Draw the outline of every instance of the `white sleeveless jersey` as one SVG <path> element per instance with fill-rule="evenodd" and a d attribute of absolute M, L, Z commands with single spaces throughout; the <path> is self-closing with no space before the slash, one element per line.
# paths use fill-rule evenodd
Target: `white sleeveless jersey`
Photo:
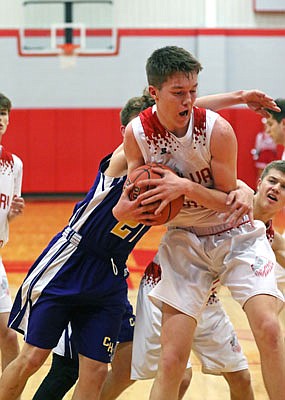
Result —
<path fill-rule="evenodd" d="M 132 126 L 135 137 L 143 156 L 145 163 L 153 162 L 165 164 L 174 170 L 179 176 L 187 178 L 208 188 L 213 188 L 214 185 L 211 168 L 211 162 L 210 143 L 211 133 L 218 114 L 209 110 L 194 107 L 192 113 L 188 129 L 185 135 L 180 138 L 169 132 L 162 126 L 157 117 L 156 110 L 156 105 L 140 113 L 139 116 L 132 120 Z M 176 217 L 167 224 L 170 226 L 215 226 L 224 223 L 217 212 L 207 209 L 188 198 L 185 198 L 184 205 L 182 209 Z"/>
<path fill-rule="evenodd" d="M 19 157 L 6 151 L 4 147 L 0 147 L 1 154 L 0 159 L 0 247 L 2 247 L 7 243 L 9 236 L 9 226 L 7 217 L 9 212 L 12 200 L 14 195 L 21 196 L 22 176 L 23 170 L 23 166 L 22 162 Z"/>

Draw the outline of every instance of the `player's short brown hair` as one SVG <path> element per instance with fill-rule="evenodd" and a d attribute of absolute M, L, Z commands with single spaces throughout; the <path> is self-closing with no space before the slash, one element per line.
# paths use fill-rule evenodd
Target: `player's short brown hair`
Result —
<path fill-rule="evenodd" d="M 277 98 L 275 101 L 277 105 L 281 110 L 280 112 L 275 111 L 268 109 L 267 110 L 271 115 L 273 119 L 277 121 L 279 123 L 283 120 L 281 119 L 285 119 L 285 98 Z"/>
<path fill-rule="evenodd" d="M 10 99 L 7 97 L 2 93 L 0 93 L 0 109 L 3 109 L 8 110 L 9 113 L 12 107 L 12 105 Z"/>
<path fill-rule="evenodd" d="M 135 117 L 142 111 L 147 108 L 151 106 L 155 103 L 153 98 L 152 98 L 147 90 L 145 90 L 142 96 L 138 97 L 134 97 L 128 100 L 128 101 L 121 111 L 120 116 L 121 123 L 124 127 L 125 126 Z"/>
<path fill-rule="evenodd" d="M 160 89 L 163 83 L 167 81 L 169 77 L 170 77 L 177 72 L 181 72 L 188 76 L 189 75 L 194 73 L 198 73 L 202 70 L 202 66 L 198 60 L 189 52 L 181 47 L 173 46 L 165 46 L 167 47 L 160 48 L 154 51 L 148 59 L 146 65 L 146 72 L 149 85 L 152 85 Z"/>
<path fill-rule="evenodd" d="M 262 173 L 260 178 L 261 178 L 262 181 L 267 175 L 269 175 L 271 169 L 275 169 L 285 174 L 285 160 L 275 160 L 268 164 L 267 164 Z"/>

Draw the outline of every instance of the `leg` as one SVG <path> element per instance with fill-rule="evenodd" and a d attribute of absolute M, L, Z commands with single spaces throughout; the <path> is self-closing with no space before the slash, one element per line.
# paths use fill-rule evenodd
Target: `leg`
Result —
<path fill-rule="evenodd" d="M 249 299 L 245 304 L 244 309 L 247 315 L 260 355 L 262 373 L 266 389 L 271 400 L 280 400 L 284 399 L 285 387 L 285 354 L 284 341 L 278 317 L 281 306 L 281 301 L 272 296 L 266 295 L 258 295 Z"/>
<path fill-rule="evenodd" d="M 52 358 L 52 364 L 50 369 L 47 375 L 39 387 L 32 400 L 61 400 L 65 395 L 73 386 L 76 382 L 78 378 L 78 359 L 73 359 L 66 357 L 53 353 Z"/>
<path fill-rule="evenodd" d="M 111 364 L 111 369 L 108 373 L 107 378 L 104 384 L 100 400 L 111 400 L 115 399 L 129 386 L 135 382 L 130 379 L 131 362 L 132 354 L 132 342 L 126 342 L 124 343 L 119 343 L 117 346 L 114 357 Z"/>
<path fill-rule="evenodd" d="M 162 347 L 158 370 L 151 392 L 150 397 L 151 400 L 164 400 L 168 398 L 173 400 L 178 399 L 179 389 L 190 353 L 193 336 L 196 325 L 194 318 L 180 312 L 167 304 L 163 304 L 163 312 L 161 336 L 161 341 Z"/>
<path fill-rule="evenodd" d="M 250 374 L 248 369 L 239 371 L 223 373 L 222 374 L 226 380 L 229 386 L 230 392 L 231 400 L 253 400 L 254 398 L 253 390 L 252 390 Z"/>
<path fill-rule="evenodd" d="M 2 372 L 10 362 L 16 358 L 19 353 L 19 346 L 17 337 L 17 333 L 12 329 L 8 328 L 8 324 L 9 312 L 0 313 L 0 340 L 1 358 Z"/>
<path fill-rule="evenodd" d="M 15 360 L 10 363 L 3 372 L 0 381 L 0 400 L 16 400 L 21 394 L 30 376 L 34 374 L 41 366 L 47 358 L 50 352 L 50 350 L 41 349 L 30 345 L 25 343 L 20 353 Z"/>
<path fill-rule="evenodd" d="M 98 361 L 79 355 L 79 378 L 73 394 L 72 400 L 99 400 L 102 391 L 103 385 L 106 379 L 108 370 L 108 364 Z"/>

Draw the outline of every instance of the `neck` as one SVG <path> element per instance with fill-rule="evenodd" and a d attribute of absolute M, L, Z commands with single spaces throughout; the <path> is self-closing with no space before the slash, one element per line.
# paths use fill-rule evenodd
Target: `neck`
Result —
<path fill-rule="evenodd" d="M 273 212 L 269 212 L 264 209 L 257 204 L 256 205 L 256 200 L 254 203 L 254 219 L 260 220 L 266 224 L 273 218 L 275 214 Z"/>

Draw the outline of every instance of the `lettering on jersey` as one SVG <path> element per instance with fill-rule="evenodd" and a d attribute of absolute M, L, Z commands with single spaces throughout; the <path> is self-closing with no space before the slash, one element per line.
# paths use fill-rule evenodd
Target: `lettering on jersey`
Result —
<path fill-rule="evenodd" d="M 110 232 L 122 239 L 124 239 L 128 236 L 132 236 L 129 238 L 129 242 L 132 242 L 135 238 L 141 231 L 143 228 L 144 230 L 144 225 L 141 224 L 135 221 L 119 221 Z M 134 231 L 138 226 L 142 226 L 141 227 L 138 232 L 134 232 Z"/>
<path fill-rule="evenodd" d="M 129 323 L 130 327 L 134 327 L 135 325 L 135 319 L 132 317 L 129 318 Z"/>
<path fill-rule="evenodd" d="M 112 342 L 110 337 L 104 337 L 103 342 L 103 346 L 107 347 L 107 352 L 111 354 L 113 354 L 114 348 L 114 343 Z"/>
<path fill-rule="evenodd" d="M 190 179 L 194 182 L 200 184 L 203 182 L 204 183 L 208 183 L 212 181 L 212 177 L 210 169 L 208 167 L 199 171 L 195 171 L 192 175 L 192 173 L 189 174 Z"/>
<path fill-rule="evenodd" d="M 274 263 L 270 260 L 264 257 L 258 256 L 257 257 L 256 255 L 254 264 L 251 265 L 251 267 L 253 271 L 256 276 L 260 276 L 262 277 L 266 276 L 272 271 L 274 267 Z"/>
<path fill-rule="evenodd" d="M 1 193 L 0 196 L 0 208 L 4 209 L 4 210 L 9 206 L 10 202 L 10 196 L 7 195 L 3 193 Z"/>

